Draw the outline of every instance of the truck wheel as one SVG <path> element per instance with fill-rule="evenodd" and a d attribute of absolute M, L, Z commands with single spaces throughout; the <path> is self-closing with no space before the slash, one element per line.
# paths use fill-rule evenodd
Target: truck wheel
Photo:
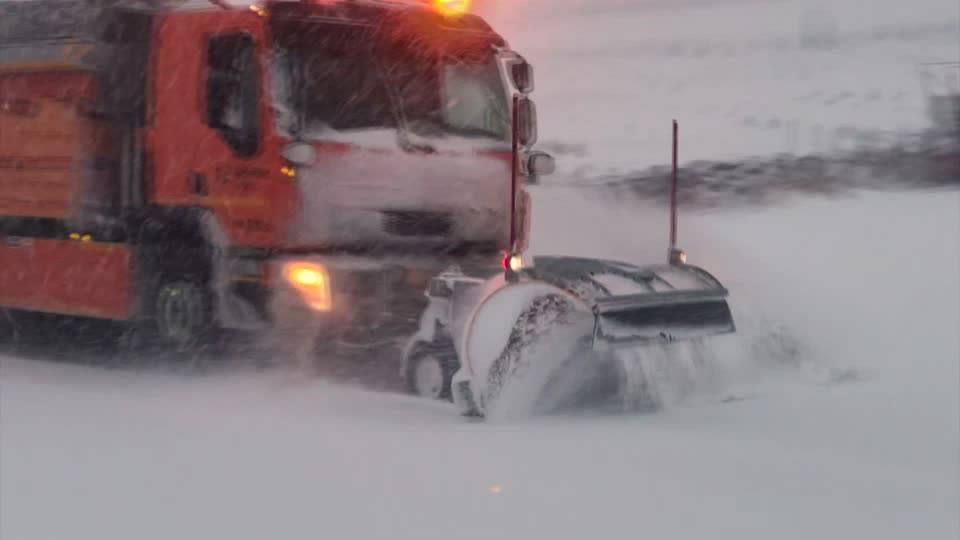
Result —
<path fill-rule="evenodd" d="M 436 347 L 426 346 L 421 348 L 411 356 L 407 368 L 407 385 L 410 392 L 416 395 L 432 399 L 447 400 L 451 399 L 451 387 L 453 374 L 455 370 L 450 357 L 451 353 Z"/>
<path fill-rule="evenodd" d="M 206 338 L 210 336 L 212 325 L 212 300 L 208 290 L 196 283 L 185 280 L 173 280 L 162 285 L 157 292 L 155 308 L 156 328 L 161 339 L 181 350 L 196 348 Z"/>

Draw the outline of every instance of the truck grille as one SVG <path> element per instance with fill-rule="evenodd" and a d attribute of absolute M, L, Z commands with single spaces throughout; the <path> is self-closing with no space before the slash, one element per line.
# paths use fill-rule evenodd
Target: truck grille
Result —
<path fill-rule="evenodd" d="M 452 216 L 448 213 L 412 211 L 383 211 L 383 230 L 388 233 L 399 236 L 444 236 L 450 234 L 452 227 Z"/>

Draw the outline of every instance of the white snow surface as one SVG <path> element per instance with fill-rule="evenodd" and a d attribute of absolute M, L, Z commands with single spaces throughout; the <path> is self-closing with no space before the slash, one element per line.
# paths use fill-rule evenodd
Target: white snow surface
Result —
<path fill-rule="evenodd" d="M 709 266 L 730 287 L 743 342 L 753 345 L 754 354 L 720 358 L 726 383 L 721 393 L 697 395 L 658 414 L 549 416 L 488 423 L 469 422 L 455 414 L 453 405 L 344 387 L 282 371 L 217 373 L 204 377 L 94 368 L 0 357 L 0 539 L 418 538 L 791 538 L 952 539 L 960 535 L 960 402 L 958 398 L 960 305 L 960 192 L 899 193 L 860 193 L 838 200 L 806 199 L 782 208 L 691 216 L 681 221 L 681 236 L 692 260 Z M 536 190 L 535 250 L 648 261 L 666 254 L 654 237 L 665 228 L 660 209 L 600 199 L 576 188 Z M 759 339 L 779 328 L 784 341 Z"/>
<path fill-rule="evenodd" d="M 717 348 L 722 388 L 694 395 L 657 414 L 549 416 L 474 424 L 458 416 L 451 404 L 339 386 L 290 371 L 244 371 L 192 376 L 126 369 L 116 371 L 0 356 L 0 539 L 119 539 L 530 538 L 952 539 L 960 535 L 960 192 L 932 191 L 905 193 L 850 193 L 838 199 L 795 198 L 778 207 L 683 215 L 680 226 L 681 246 L 727 285 L 740 332 L 734 345 Z M 960 7 L 955 0 L 833 0 L 473 0 L 536 66 L 543 147 L 558 154 L 560 174 L 534 191 L 533 253 L 612 257 L 640 264 L 666 259 L 666 217 L 663 208 L 553 185 L 668 161 L 670 119 L 680 119 L 683 160 L 833 150 L 875 135 L 884 140 L 927 126 L 923 90 L 914 73 L 917 60 L 957 60 Z M 806 33 L 823 45 L 802 45 Z"/>
<path fill-rule="evenodd" d="M 884 147 L 931 126 L 926 96 L 936 91 L 922 72 L 924 63 L 960 61 L 960 3 L 953 0 L 629 0 L 473 0 L 478 9 L 535 66 L 541 146 L 557 155 L 559 175 L 549 181 L 581 181 L 669 162 L 671 120 L 681 123 L 681 161 L 733 159 L 782 153 L 828 153 L 860 147 Z M 960 81 L 960 72 L 953 68 L 954 82 Z"/>

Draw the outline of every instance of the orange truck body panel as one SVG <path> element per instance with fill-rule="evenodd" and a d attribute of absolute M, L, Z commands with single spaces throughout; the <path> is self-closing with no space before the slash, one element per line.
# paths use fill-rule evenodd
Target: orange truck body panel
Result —
<path fill-rule="evenodd" d="M 0 215 L 40 217 L 66 219 L 81 205 L 95 203 L 91 198 L 107 195 L 105 187 L 92 185 L 96 180 L 93 170 L 109 149 L 109 133 L 107 124 L 82 113 L 80 108 L 93 97 L 95 81 L 92 73 L 76 71 L 0 75 Z"/>
<path fill-rule="evenodd" d="M 132 309 L 131 252 L 124 245 L 68 240 L 6 238 L 0 245 L 0 305 L 29 310 L 123 320 L 129 318 Z"/>
<path fill-rule="evenodd" d="M 91 72 L 65 70 L 49 72 L 0 74 L 0 215 L 64 223 L 72 219 L 82 210 L 105 204 L 112 194 L 105 178 L 97 172 L 97 163 L 109 158 L 111 143 L 109 125 L 81 111 L 93 99 L 96 80 Z M 23 309 L 124 320 L 130 315 L 132 305 L 130 252 L 121 244 L 104 244 L 52 237 L 22 237 L 0 231 L 0 305 Z"/>

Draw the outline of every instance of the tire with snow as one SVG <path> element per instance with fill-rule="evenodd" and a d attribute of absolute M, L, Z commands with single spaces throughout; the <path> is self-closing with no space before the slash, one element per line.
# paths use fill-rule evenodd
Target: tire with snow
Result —
<path fill-rule="evenodd" d="M 451 396 L 451 384 L 453 375 L 456 370 L 455 353 L 452 346 L 425 343 L 418 346 L 409 359 L 406 371 L 406 381 L 408 390 L 413 394 L 431 399 L 442 400 L 449 400 Z"/>
<path fill-rule="evenodd" d="M 212 297 L 207 287 L 193 280 L 186 278 L 172 278 L 164 281 L 156 292 L 154 306 L 155 331 L 161 342 L 182 351 L 195 350 L 211 336 L 214 325 L 212 319 L 213 312 Z"/>

